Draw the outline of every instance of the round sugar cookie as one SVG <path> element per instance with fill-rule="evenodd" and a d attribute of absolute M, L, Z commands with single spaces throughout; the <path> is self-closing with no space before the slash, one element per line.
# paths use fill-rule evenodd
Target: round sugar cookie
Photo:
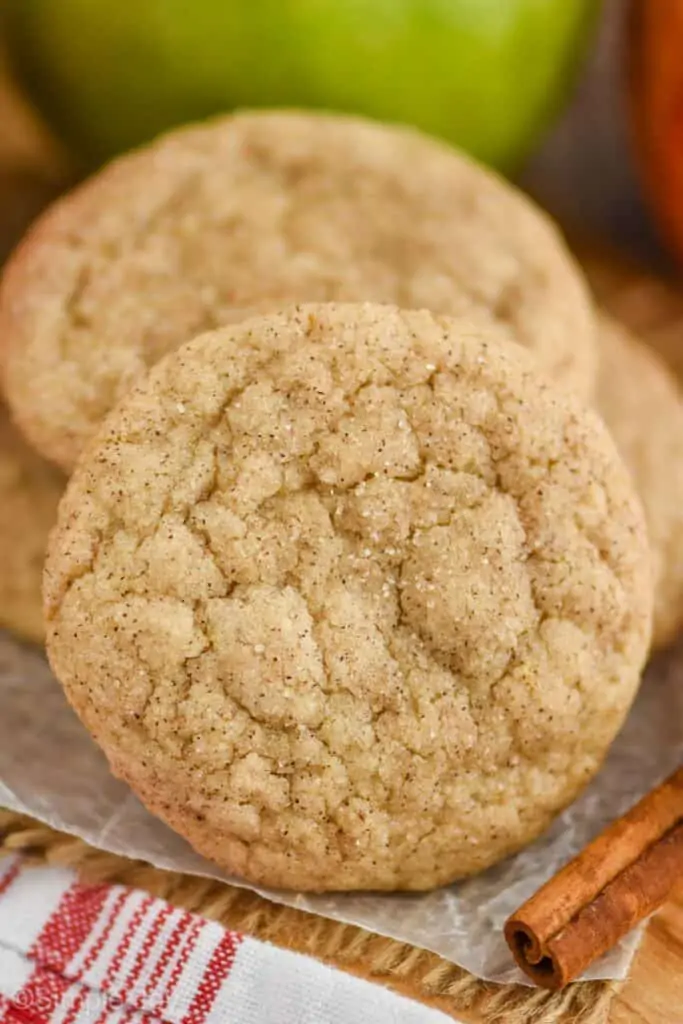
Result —
<path fill-rule="evenodd" d="M 49 657 L 69 699 L 113 766 L 148 806 L 215 863 L 256 883 L 299 889 L 428 889 L 483 869 L 536 837 L 596 772 L 632 701 L 648 647 L 652 599 L 649 552 L 641 506 L 600 417 L 539 375 L 535 361 L 498 332 L 457 320 L 382 306 L 320 304 L 264 316 L 199 337 L 162 360 L 109 417 L 70 480 L 44 574 Z"/>
<path fill-rule="evenodd" d="M 28 448 L 12 424 L 5 409 L 0 409 L 0 625 L 34 642 L 42 642 L 44 637 L 41 591 L 41 579 L 49 531 L 56 522 L 58 503 L 66 483 L 57 471 Z"/>
<path fill-rule="evenodd" d="M 156 360 L 197 333 L 290 303 L 313 301 L 376 301 L 452 314 L 473 311 L 504 326 L 510 337 L 534 351 L 548 373 L 589 397 L 596 371 L 594 317 L 581 274 L 550 221 L 520 192 L 442 143 L 410 130 L 346 117 L 309 113 L 244 113 L 176 132 L 114 163 L 53 207 L 31 232 L 6 270 L 0 301 L 5 390 L 16 420 L 37 449 L 67 470 L 107 411 Z"/>
<path fill-rule="evenodd" d="M 655 352 L 612 319 L 602 316 L 599 327 L 599 370 L 597 394 L 597 407 L 611 432 L 619 451 L 632 474 L 644 507 L 652 551 L 655 592 L 653 644 L 660 647 L 673 639 L 683 620 L 683 398 L 675 378 Z"/>

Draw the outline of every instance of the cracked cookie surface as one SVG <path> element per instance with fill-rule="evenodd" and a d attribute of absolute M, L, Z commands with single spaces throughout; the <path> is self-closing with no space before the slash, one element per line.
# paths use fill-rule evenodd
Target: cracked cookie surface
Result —
<path fill-rule="evenodd" d="M 673 639 L 683 621 L 683 398 L 676 379 L 656 353 L 614 320 L 604 316 L 600 320 L 598 339 L 600 360 L 596 405 L 611 432 L 619 451 L 632 474 L 645 511 L 652 552 L 655 592 L 653 643 L 660 647 Z"/>
<path fill-rule="evenodd" d="M 5 390 L 16 420 L 37 449 L 67 470 L 107 411 L 158 358 L 200 332 L 290 303 L 314 301 L 373 301 L 452 314 L 475 311 L 485 320 L 499 321 L 513 339 L 534 351 L 549 374 L 588 397 L 597 371 L 593 314 L 581 275 L 552 224 L 521 193 L 441 143 L 412 131 L 344 117 L 290 113 L 241 114 L 172 134 L 144 150 L 124 157 L 54 206 L 35 226 L 6 269 L 0 304 Z"/>
<path fill-rule="evenodd" d="M 48 554 L 44 586 L 50 660 L 73 705 L 120 775 L 148 806 L 213 861 L 255 883 L 303 889 L 424 889 L 480 870 L 534 838 L 595 773 L 633 698 L 649 640 L 652 583 L 642 511 L 610 438 L 598 417 L 539 377 L 535 362 L 501 333 L 462 321 L 370 305 L 314 305 L 258 318 L 202 336 L 163 359 L 110 416 L 71 479 Z"/>
<path fill-rule="evenodd" d="M 67 483 L 57 471 L 28 448 L 11 423 L 6 410 L 0 409 L 0 627 L 9 629 L 34 642 L 42 642 L 44 635 L 41 592 L 41 581 L 49 531 L 57 521 L 57 505 Z"/>

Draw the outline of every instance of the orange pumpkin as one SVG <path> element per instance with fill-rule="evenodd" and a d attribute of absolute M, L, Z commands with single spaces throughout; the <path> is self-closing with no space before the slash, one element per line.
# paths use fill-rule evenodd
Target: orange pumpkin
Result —
<path fill-rule="evenodd" d="M 683 0 L 633 0 L 628 34 L 629 88 L 632 121 L 634 128 L 637 159 L 645 190 L 662 232 L 679 261 L 683 264 Z"/>

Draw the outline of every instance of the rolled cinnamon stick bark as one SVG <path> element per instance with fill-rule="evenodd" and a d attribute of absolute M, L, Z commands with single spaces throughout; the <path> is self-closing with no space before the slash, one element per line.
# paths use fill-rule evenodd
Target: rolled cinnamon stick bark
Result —
<path fill-rule="evenodd" d="M 510 917 L 505 924 L 505 937 L 518 965 L 540 986 L 555 991 L 578 977 L 592 962 L 609 949 L 626 933 L 660 906 L 683 876 L 683 771 L 682 767 L 639 802 L 625 815 L 606 828 L 602 833 Z"/>

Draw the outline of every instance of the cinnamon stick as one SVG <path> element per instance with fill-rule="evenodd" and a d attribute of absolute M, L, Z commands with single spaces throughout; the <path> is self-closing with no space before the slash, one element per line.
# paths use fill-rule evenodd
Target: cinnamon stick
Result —
<path fill-rule="evenodd" d="M 559 989 L 576 978 L 597 958 L 616 944 L 618 940 L 665 902 L 674 887 L 683 877 L 683 771 L 682 767 L 648 794 L 627 813 L 608 827 L 507 920 L 504 930 L 506 940 L 518 964 L 538 985 L 551 990 Z"/>

